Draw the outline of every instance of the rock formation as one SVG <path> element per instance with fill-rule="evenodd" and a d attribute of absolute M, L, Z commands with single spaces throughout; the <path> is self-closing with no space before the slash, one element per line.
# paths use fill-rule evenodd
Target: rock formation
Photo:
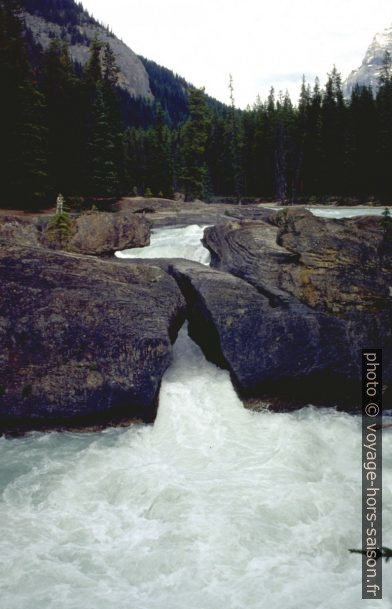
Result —
<path fill-rule="evenodd" d="M 317 218 L 305 210 L 288 210 L 277 215 L 274 225 L 261 222 L 233 222 L 206 229 L 204 240 L 212 255 L 211 266 L 243 280 L 235 286 L 229 274 L 209 275 L 208 271 L 192 268 L 174 268 L 173 272 L 191 306 L 194 322 L 193 336 L 206 346 L 208 339 L 200 336 L 201 318 L 214 327 L 215 347 L 209 351 L 215 361 L 227 363 L 243 393 L 256 393 L 285 386 L 294 393 L 299 389 L 311 401 L 316 398 L 335 394 L 336 404 L 346 399 L 354 406 L 360 392 L 360 353 L 362 348 L 376 346 L 384 349 L 384 376 L 386 384 L 390 384 L 392 376 L 392 244 L 380 218 L 365 217 L 348 220 L 329 220 Z"/>
<path fill-rule="evenodd" d="M 141 60 L 129 47 L 90 17 L 79 7 L 75 4 L 74 8 L 78 13 L 77 20 L 73 23 L 69 20 L 66 28 L 44 17 L 40 10 L 39 3 L 36 3 L 35 10 L 24 10 L 22 15 L 28 28 L 36 42 L 46 49 L 54 37 L 67 41 L 72 59 L 82 65 L 87 62 L 89 54 L 89 45 L 96 36 L 103 43 L 108 43 L 115 54 L 116 61 L 120 69 L 118 84 L 134 97 L 141 97 L 153 99 L 150 87 L 149 76 Z M 29 9 L 30 3 L 25 3 Z"/>
<path fill-rule="evenodd" d="M 225 222 L 205 229 L 204 241 L 211 253 L 211 268 L 181 259 L 107 261 L 84 255 L 48 249 L 44 231 L 34 219 L 3 218 L 0 224 L 0 386 L 0 415 L 3 426 L 54 424 L 117 417 L 153 419 L 160 380 L 171 359 L 171 344 L 186 314 L 192 338 L 200 344 L 209 359 L 230 370 L 237 389 L 244 398 L 280 398 L 287 406 L 311 403 L 358 408 L 360 402 L 361 348 L 383 348 L 385 397 L 390 397 L 392 374 L 392 241 L 390 223 L 377 216 L 338 220 L 319 219 L 304 209 L 287 209 L 273 215 L 269 210 L 227 210 L 231 218 L 218 208 L 207 213 L 217 214 Z M 151 211 L 132 208 L 111 214 L 89 214 L 76 219 L 71 243 L 74 250 L 102 254 L 147 238 L 146 217 L 174 212 L 165 203 L 151 201 Z"/>
<path fill-rule="evenodd" d="M 41 216 L 33 216 L 25 218 L 11 215 L 0 216 L 0 241 L 15 245 L 38 247 L 42 246 L 54 249 L 97 256 L 114 254 L 116 250 L 147 246 L 150 240 L 150 224 L 146 218 L 140 215 L 121 213 L 92 212 L 69 217 L 69 233 L 61 240 L 55 229 L 51 229 L 51 222 L 54 217 L 48 214 Z"/>
<path fill-rule="evenodd" d="M 226 223 L 229 219 L 261 219 L 266 220 L 274 216 L 275 212 L 270 209 L 263 208 L 256 205 L 242 206 L 230 204 L 209 204 L 199 201 L 188 203 L 161 198 L 125 197 L 119 201 L 113 206 L 113 210 L 142 215 L 156 228 L 171 226 L 187 226 L 193 224 L 205 225 Z"/>
<path fill-rule="evenodd" d="M 392 54 L 392 26 L 388 26 L 384 31 L 379 33 L 374 36 L 373 40 L 367 50 L 364 58 L 360 67 L 352 71 L 344 82 L 344 93 L 346 97 L 350 97 L 352 92 L 356 85 L 365 86 L 370 86 L 375 91 L 378 89 L 380 76 L 384 60 L 385 52 L 388 51 Z"/>
<path fill-rule="evenodd" d="M 108 254 L 114 254 L 115 251 L 135 247 L 143 247 L 149 244 L 150 236 L 150 226 L 148 221 L 144 217 L 123 213 L 111 213 L 100 212 L 94 213 L 84 214 L 75 219 L 72 230 L 72 234 L 69 241 L 66 246 L 67 251 L 85 254 L 99 255 Z"/>
<path fill-rule="evenodd" d="M 25 218 L 12 215 L 0 216 L 0 242 L 11 245 L 16 245 L 37 247 L 41 247 L 41 233 L 36 223 L 33 218 Z"/>
<path fill-rule="evenodd" d="M 302 208 L 286 210 L 269 219 L 270 223 L 262 222 L 232 222 L 206 229 L 204 241 L 211 253 L 211 266 L 231 273 L 246 280 L 274 302 L 277 298 L 287 302 L 289 294 L 310 307 L 337 314 L 365 311 L 381 311 L 391 306 L 389 287 L 392 283 L 392 247 L 383 227 L 381 217 L 371 216 L 339 220 L 332 220 L 315 216 Z"/>
<path fill-rule="evenodd" d="M 152 421 L 155 411 L 157 395 L 162 375 L 171 362 L 171 345 L 184 318 L 184 301 L 174 280 L 158 268 L 133 265 L 126 268 L 112 262 L 61 252 L 54 252 L 41 247 L 23 247 L 1 243 L 0 248 L 0 421 L 3 428 L 91 422 L 112 417 L 139 418 Z"/>

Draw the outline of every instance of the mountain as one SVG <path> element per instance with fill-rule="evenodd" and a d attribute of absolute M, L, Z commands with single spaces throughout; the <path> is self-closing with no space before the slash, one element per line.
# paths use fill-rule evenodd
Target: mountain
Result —
<path fill-rule="evenodd" d="M 364 86 L 370 86 L 376 91 L 378 87 L 378 82 L 386 50 L 392 54 L 392 24 L 382 32 L 375 35 L 372 42 L 368 48 L 364 58 L 360 67 L 352 71 L 344 83 L 344 92 L 346 97 L 350 97 L 352 91 L 357 84 Z"/>
<path fill-rule="evenodd" d="M 79 67 L 84 65 L 88 58 L 90 45 L 95 36 L 105 43 L 109 43 L 115 55 L 117 64 L 120 70 L 118 83 L 122 101 L 124 119 L 127 125 L 145 127 L 154 123 L 156 104 L 159 102 L 165 112 L 166 121 L 169 126 L 176 126 L 188 117 L 188 89 L 193 86 L 180 76 L 150 60 L 138 55 L 108 29 L 93 18 L 83 7 L 81 3 L 77 3 L 73 0 L 20 0 L 21 14 L 27 27 L 27 39 L 33 59 L 41 49 L 46 49 L 55 37 L 67 41 L 71 57 Z M 222 111 L 226 106 L 209 97 L 208 102 L 211 107 Z"/>
<path fill-rule="evenodd" d="M 71 58 L 79 64 L 84 65 L 88 59 L 90 42 L 97 36 L 103 43 L 109 43 L 116 57 L 117 63 L 120 69 L 119 78 L 119 86 L 129 92 L 132 96 L 153 99 L 148 74 L 142 62 L 134 52 L 110 32 L 91 17 L 83 8 L 72 0 L 22 0 L 23 11 L 22 16 L 35 41 L 45 49 L 49 46 L 52 39 L 56 37 L 68 41 Z"/>

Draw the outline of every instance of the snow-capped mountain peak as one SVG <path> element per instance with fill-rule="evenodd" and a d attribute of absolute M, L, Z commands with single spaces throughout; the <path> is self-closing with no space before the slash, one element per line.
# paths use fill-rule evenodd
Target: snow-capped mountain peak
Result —
<path fill-rule="evenodd" d="M 380 75 L 384 60 L 385 52 L 388 51 L 392 52 L 392 25 L 381 32 L 375 35 L 367 51 L 360 67 L 352 71 L 344 83 L 344 91 L 346 96 L 349 97 L 353 89 L 357 84 L 366 86 L 370 86 L 377 91 Z"/>

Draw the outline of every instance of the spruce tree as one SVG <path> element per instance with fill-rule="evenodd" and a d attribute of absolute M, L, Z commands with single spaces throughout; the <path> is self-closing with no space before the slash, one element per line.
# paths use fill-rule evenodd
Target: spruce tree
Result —
<path fill-rule="evenodd" d="M 377 156 L 375 152 L 377 148 L 377 126 L 375 101 L 371 88 L 356 86 L 352 92 L 348 114 L 348 132 L 347 145 L 348 167 L 348 189 L 350 193 L 362 196 L 369 196 L 378 191 L 377 178 Z"/>
<path fill-rule="evenodd" d="M 23 36 L 24 25 L 20 16 L 20 8 L 15 0 L 0 0 L 0 80 L 2 84 L 0 123 L 2 168 L 5 178 L 1 188 L 5 204 L 22 205 L 26 208 L 34 208 L 44 203 L 48 195 L 47 140 L 47 129 L 45 123 L 45 113 L 44 100 L 34 81 Z"/>
<path fill-rule="evenodd" d="M 297 162 L 295 151 L 293 127 L 294 119 L 294 111 L 291 100 L 287 91 L 284 95 L 281 91 L 276 104 L 275 166 L 275 195 L 283 205 L 292 200 L 295 189 L 294 184 L 294 176 L 295 172 L 294 168 Z"/>
<path fill-rule="evenodd" d="M 100 40 L 96 36 L 91 43 L 89 53 L 89 58 L 85 66 L 84 71 L 84 83 L 86 87 L 90 93 L 94 93 L 96 87 L 100 82 L 101 84 L 103 79 L 102 70 L 102 50 L 103 46 Z"/>
<path fill-rule="evenodd" d="M 328 76 L 324 94 L 322 100 L 322 110 L 321 114 L 322 122 L 323 153 L 324 159 L 323 183 L 322 184 L 324 193 L 337 194 L 342 194 L 346 192 L 347 188 L 347 183 L 346 179 L 347 175 L 346 136 L 346 109 L 342 89 L 341 76 L 334 65 L 332 72 Z"/>
<path fill-rule="evenodd" d="M 43 56 L 42 71 L 42 83 L 41 87 L 45 97 L 48 121 L 49 139 L 49 160 L 50 180 L 54 191 L 61 191 L 67 194 L 77 194 L 81 181 L 80 168 L 83 158 L 83 131 L 80 118 L 81 85 L 75 74 L 74 67 L 70 58 L 66 43 L 54 39 Z"/>
<path fill-rule="evenodd" d="M 276 150 L 277 128 L 277 108 L 275 96 L 275 91 L 272 86 L 264 109 L 264 114 L 262 128 L 259 135 L 262 145 L 262 165 L 263 169 L 262 182 L 262 187 L 266 196 L 276 196 Z"/>
<path fill-rule="evenodd" d="M 243 189 L 243 179 L 240 154 L 241 154 L 240 136 L 234 97 L 234 87 L 232 75 L 230 73 L 229 80 L 230 102 L 230 113 L 229 126 L 230 146 L 234 193 L 238 203 L 240 203 Z"/>
<path fill-rule="evenodd" d="M 91 45 L 90 56 L 84 71 L 83 82 L 85 94 L 86 132 L 86 194 L 105 197 L 119 194 L 125 187 L 125 148 L 115 88 L 118 72 L 111 49 L 104 45 L 96 38 Z"/>
<path fill-rule="evenodd" d="M 91 111 L 91 134 L 87 145 L 89 177 L 88 184 L 88 194 L 100 197 L 111 196 L 117 194 L 119 185 L 118 168 L 115 161 L 116 155 L 115 139 L 108 118 L 108 110 L 105 104 L 104 95 L 101 86 L 98 86 L 95 95 L 95 99 Z"/>
<path fill-rule="evenodd" d="M 156 113 L 156 121 L 152 145 L 152 187 L 155 195 L 161 194 L 166 197 L 171 197 L 173 194 L 173 182 L 171 156 L 170 138 L 168 130 L 165 126 L 164 112 L 159 104 Z"/>
<path fill-rule="evenodd" d="M 206 146 L 208 138 L 208 130 L 209 124 L 208 115 L 208 111 L 204 89 L 200 89 L 192 88 L 189 93 L 189 117 L 182 131 L 182 146 L 183 168 L 182 174 L 180 180 L 185 193 L 185 200 L 188 201 L 198 198 L 203 198 L 205 191 L 207 175 L 206 156 Z"/>
<path fill-rule="evenodd" d="M 310 142 L 309 131 L 309 118 L 311 103 L 311 92 L 310 87 L 306 82 L 305 75 L 303 75 L 299 100 L 296 127 L 296 133 L 295 137 L 296 143 L 296 156 L 294 166 L 294 173 L 295 193 L 293 193 L 293 200 L 297 192 L 302 195 L 304 191 L 304 185 L 306 173 L 306 163 L 308 156 Z"/>
<path fill-rule="evenodd" d="M 231 135 L 231 124 L 226 115 L 223 115 L 215 111 L 211 118 L 211 123 L 206 148 L 206 163 L 209 171 L 210 181 L 210 188 L 212 192 L 220 195 L 235 196 L 235 189 L 233 165 L 233 152 L 230 139 Z"/>

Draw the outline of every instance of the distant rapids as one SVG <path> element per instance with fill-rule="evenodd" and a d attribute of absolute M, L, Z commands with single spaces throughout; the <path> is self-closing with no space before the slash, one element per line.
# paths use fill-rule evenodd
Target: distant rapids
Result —
<path fill-rule="evenodd" d="M 361 601 L 361 557 L 347 550 L 361 547 L 361 419 L 331 410 L 309 407 L 290 414 L 245 411 L 232 386 L 228 373 L 207 362 L 199 348 L 190 339 L 184 326 L 174 347 L 174 362 L 163 378 L 157 419 L 153 426 L 137 426 L 94 433 L 35 433 L 19 439 L 0 439 L 0 605 L 2 609 L 354 609 L 392 609 L 392 564 L 384 564 L 384 601 Z M 194 227 L 155 230 L 150 247 L 120 255 L 136 257 L 185 257 L 208 264 L 209 256 L 201 244 L 202 228 Z M 387 429 L 384 438 L 384 544 L 392 546 L 392 434 Z"/>

